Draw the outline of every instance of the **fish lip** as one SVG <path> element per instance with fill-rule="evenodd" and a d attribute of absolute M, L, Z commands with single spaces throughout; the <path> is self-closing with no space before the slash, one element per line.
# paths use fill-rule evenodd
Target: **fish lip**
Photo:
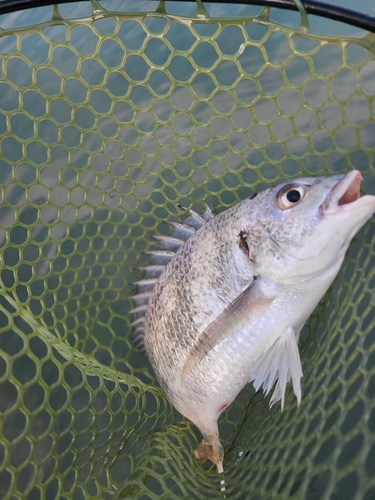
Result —
<path fill-rule="evenodd" d="M 320 206 L 319 211 L 320 215 L 328 215 L 335 214 L 341 211 L 349 209 L 360 199 L 360 185 L 363 179 L 361 173 L 357 170 L 353 170 L 347 174 L 336 183 L 330 191 L 326 198 Z"/>

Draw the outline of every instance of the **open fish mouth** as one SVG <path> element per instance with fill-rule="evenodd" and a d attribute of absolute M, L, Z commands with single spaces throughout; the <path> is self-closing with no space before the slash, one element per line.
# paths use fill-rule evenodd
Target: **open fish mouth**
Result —
<path fill-rule="evenodd" d="M 325 215 L 337 213 L 341 210 L 350 209 L 350 205 L 360 199 L 360 185 L 363 179 L 360 171 L 354 170 L 345 175 L 342 179 L 335 184 L 322 204 L 320 205 L 319 210 L 321 215 Z"/>

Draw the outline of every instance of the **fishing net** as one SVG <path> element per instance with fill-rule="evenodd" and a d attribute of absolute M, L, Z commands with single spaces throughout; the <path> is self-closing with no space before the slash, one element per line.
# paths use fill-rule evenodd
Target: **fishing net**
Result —
<path fill-rule="evenodd" d="M 0 187 L 0 413 L 0 495 L 1 499 L 168 498 L 220 498 L 220 476 L 196 463 L 191 451 L 202 438 L 194 426 L 173 410 L 156 382 L 148 362 L 129 341 L 132 283 L 142 276 L 138 267 L 149 261 L 145 251 L 155 247 L 150 234 L 168 234 L 164 219 L 180 219 L 179 203 L 202 212 L 204 200 L 219 211 L 283 178 L 360 170 L 364 176 L 363 193 L 375 193 L 375 37 L 361 29 L 311 16 L 309 29 L 298 13 L 252 6 L 184 3 L 164 3 L 101 1 L 38 8 L 0 16 Z M 225 450 L 226 498 L 375 499 L 375 431 L 374 224 L 370 221 L 354 239 L 337 280 L 302 332 L 303 400 L 299 408 L 289 387 L 283 413 L 277 404 L 269 410 L 267 400 L 248 385 L 218 422 Z"/>

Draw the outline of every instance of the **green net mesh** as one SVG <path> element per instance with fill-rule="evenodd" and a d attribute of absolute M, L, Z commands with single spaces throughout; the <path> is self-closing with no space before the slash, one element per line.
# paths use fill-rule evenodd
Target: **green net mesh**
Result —
<path fill-rule="evenodd" d="M 153 2 L 137 2 L 147 13 L 115 13 L 121 5 L 134 10 L 134 2 L 112 2 L 113 11 L 104 11 L 97 2 L 44 9 L 0 17 L 0 197 L 0 499 L 168 498 L 217 498 L 222 496 L 218 475 L 197 465 L 191 452 L 201 438 L 195 428 L 172 409 L 155 380 L 147 360 L 133 348 L 129 340 L 132 285 L 141 275 L 137 267 L 148 262 L 143 252 L 154 246 L 149 234 L 167 232 L 162 220 L 179 217 L 178 203 L 202 211 L 204 200 L 220 210 L 286 177 L 343 172 L 356 167 L 364 176 L 363 192 L 374 192 L 375 122 L 375 36 L 350 27 L 348 35 L 328 36 L 298 28 L 297 13 L 279 15 L 291 26 L 274 22 L 272 11 L 230 7 L 244 17 L 224 18 L 223 6 L 212 8 L 210 18 L 193 3 L 170 15 Z M 354 240 L 336 282 L 303 331 L 301 347 L 304 372 L 302 405 L 298 408 L 290 389 L 283 414 L 248 385 L 219 421 L 225 451 L 226 498 L 375 499 L 375 427 L 374 224 L 368 223 Z M 20 25 L 8 27 L 15 18 Z"/>

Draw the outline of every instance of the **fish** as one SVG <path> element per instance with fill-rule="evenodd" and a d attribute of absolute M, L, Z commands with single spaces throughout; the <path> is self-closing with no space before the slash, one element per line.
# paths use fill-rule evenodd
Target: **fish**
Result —
<path fill-rule="evenodd" d="M 302 397 L 301 380 L 303 375 L 298 343 L 301 329 L 338 274 L 352 238 L 375 212 L 375 195 L 360 196 L 361 173 L 355 169 L 347 174 L 289 179 L 276 186 L 260 192 L 217 214 L 208 206 L 202 215 L 192 211 L 184 222 L 169 222 L 173 229 L 170 235 L 155 236 L 160 247 L 149 252 L 152 257 L 150 264 L 143 267 L 145 277 L 137 283 L 137 292 L 133 297 L 133 342 L 147 355 L 159 382 L 171 404 L 198 427 L 204 438 L 194 453 L 199 462 L 211 461 L 219 473 L 223 472 L 224 450 L 219 438 L 218 419 L 246 384 L 252 382 L 256 390 L 262 389 L 266 396 L 272 392 L 270 407 L 279 400 L 284 408 L 286 388 L 290 381 L 299 406 Z"/>

